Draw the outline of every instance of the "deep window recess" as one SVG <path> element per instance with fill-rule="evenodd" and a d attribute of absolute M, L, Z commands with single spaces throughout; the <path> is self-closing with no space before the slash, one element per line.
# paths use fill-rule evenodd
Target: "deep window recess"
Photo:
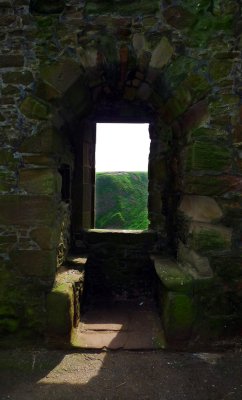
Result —
<path fill-rule="evenodd" d="M 117 124 L 104 124 L 98 123 L 96 128 L 96 179 L 95 212 L 95 228 L 106 229 L 143 230 L 148 229 L 148 212 L 147 208 L 148 190 L 148 162 L 150 146 L 149 131 L 149 124 L 125 124 L 121 123 Z"/>

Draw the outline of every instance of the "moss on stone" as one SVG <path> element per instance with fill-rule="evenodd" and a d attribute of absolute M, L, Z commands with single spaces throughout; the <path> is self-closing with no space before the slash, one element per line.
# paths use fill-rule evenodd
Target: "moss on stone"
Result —
<path fill-rule="evenodd" d="M 193 281 L 192 277 L 183 270 L 176 262 L 169 259 L 163 259 L 155 256 L 153 257 L 156 273 L 159 279 L 162 283 L 168 290 L 180 292 L 192 292 L 193 285 Z"/>
<path fill-rule="evenodd" d="M 192 170 L 200 170 L 223 171 L 228 170 L 231 164 L 231 154 L 229 149 L 224 147 L 209 143 L 197 141 L 189 147 L 187 158 L 187 166 L 186 164 L 187 171 Z"/>
<path fill-rule="evenodd" d="M 24 190 L 30 194 L 44 194 L 48 195 L 59 194 L 60 196 L 61 190 L 61 175 L 57 171 L 45 168 L 29 168 L 25 169 L 21 169 L 19 172 L 19 188 Z"/>
<path fill-rule="evenodd" d="M 231 246 L 231 236 L 226 232 L 223 230 L 219 230 L 219 228 L 212 228 L 211 226 L 211 229 L 207 228 L 202 228 L 199 230 L 193 232 L 191 242 L 192 246 L 195 250 L 204 252 L 209 251 L 228 250 Z"/>
<path fill-rule="evenodd" d="M 47 325 L 48 333 L 54 335 L 66 336 L 70 335 L 73 326 L 74 310 L 74 294 L 72 286 L 70 283 L 63 283 L 52 290 L 50 294 L 47 297 Z"/>
<path fill-rule="evenodd" d="M 209 65 L 209 66 L 208 70 L 211 78 L 216 81 L 220 81 L 222 79 L 226 79 L 229 74 L 231 73 L 233 65 L 233 62 L 230 60 L 224 60 L 213 59 Z"/>
<path fill-rule="evenodd" d="M 224 179 L 222 177 L 216 176 L 208 176 L 210 175 L 198 176 L 186 175 L 185 179 L 184 180 L 184 192 L 188 194 L 193 194 L 209 196 L 219 195 L 223 194 L 227 191 L 229 191 L 229 185 L 225 185 Z"/>
<path fill-rule="evenodd" d="M 193 73 L 189 74 L 185 81 L 182 83 L 185 85 L 189 88 L 193 101 L 194 102 L 195 102 L 206 96 L 209 91 L 210 91 L 211 87 L 210 83 L 209 83 L 207 78 L 204 77 L 206 76 L 195 74 L 196 73 Z"/>
<path fill-rule="evenodd" d="M 179 56 L 169 64 L 164 73 L 164 79 L 168 84 L 172 90 L 176 89 L 182 81 L 184 81 L 187 76 L 193 72 L 196 66 L 197 62 L 197 61 L 190 57 L 185 56 L 181 55 L 183 56 Z"/>
<path fill-rule="evenodd" d="M 163 300 L 164 307 L 163 316 L 163 322 L 167 340 L 176 340 L 178 341 L 187 339 L 190 337 L 196 313 L 193 299 L 189 295 L 172 292 L 165 292 Z"/>
<path fill-rule="evenodd" d="M 215 39 L 218 35 L 219 31 L 223 31 L 223 35 L 231 35 L 233 26 L 233 16 L 227 15 L 214 16 L 211 14 L 205 14 L 200 16 L 195 26 L 189 32 L 189 45 L 196 47 L 207 47 L 209 42 L 215 37 Z"/>
<path fill-rule="evenodd" d="M 48 119 L 50 112 L 50 108 L 48 104 L 43 102 L 39 99 L 33 97 L 33 96 L 29 96 L 24 99 L 20 106 L 20 110 L 27 118 L 40 120 L 44 120 Z"/>

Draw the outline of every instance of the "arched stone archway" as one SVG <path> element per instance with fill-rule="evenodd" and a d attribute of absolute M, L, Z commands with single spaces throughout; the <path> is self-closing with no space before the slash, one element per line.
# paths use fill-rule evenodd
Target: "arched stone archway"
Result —
<path fill-rule="evenodd" d="M 237 67 L 239 59 L 238 44 L 233 28 L 239 10 L 237 1 L 232 1 L 227 5 L 208 1 L 200 2 L 187 1 L 180 4 L 133 4 L 114 2 L 100 6 L 94 0 L 82 5 L 76 1 L 51 7 L 42 2 L 31 2 L 33 15 L 29 14 L 26 5 L 23 10 L 30 20 L 21 16 L 26 36 L 30 37 L 30 49 L 25 48 L 25 56 L 11 54 L 9 59 L 1 58 L 3 73 L 4 89 L 10 82 L 13 87 L 19 84 L 19 97 L 14 98 L 16 114 L 8 135 L 3 132 L 3 150 L 4 182 L 1 193 L 3 238 L 7 238 L 7 246 L 3 253 L 4 294 L 10 286 L 14 287 L 6 302 L 7 317 L 15 330 L 20 326 L 27 326 L 40 332 L 45 331 L 45 313 L 46 295 L 52 287 L 58 263 L 62 264 L 65 249 L 57 262 L 57 249 L 66 248 L 70 231 L 70 206 L 61 200 L 61 177 L 58 170 L 66 164 L 71 172 L 83 169 L 83 164 L 76 166 L 75 153 L 84 132 L 88 143 L 92 131 L 91 122 L 103 113 L 112 120 L 111 110 L 115 109 L 115 119 L 140 119 L 146 111 L 150 124 L 151 139 L 149 189 L 149 211 L 151 227 L 159 232 L 159 239 L 166 256 L 174 256 L 182 266 L 190 266 L 198 272 L 195 281 L 185 294 L 172 287 L 166 298 L 167 321 L 172 313 L 172 303 L 181 296 L 190 309 L 199 302 L 192 322 L 197 321 L 195 332 L 201 321 L 201 297 L 208 299 L 212 274 L 214 283 L 222 282 L 217 291 L 227 305 L 221 315 L 212 302 L 206 323 L 210 326 L 210 321 L 229 319 L 239 299 L 238 288 L 233 290 L 232 280 L 239 277 L 240 253 L 239 229 L 235 220 L 241 209 L 240 198 L 241 184 L 239 98 L 233 83 L 238 81 Z M 229 296 L 222 295 L 225 282 L 234 297 L 233 307 L 229 307 Z M 230 257 L 233 261 L 235 273 L 232 278 L 225 273 Z M 37 294 L 31 304 L 30 299 L 35 290 Z M 25 305 L 17 308 L 16 303 Z M 200 284 L 206 287 L 200 291 Z"/>

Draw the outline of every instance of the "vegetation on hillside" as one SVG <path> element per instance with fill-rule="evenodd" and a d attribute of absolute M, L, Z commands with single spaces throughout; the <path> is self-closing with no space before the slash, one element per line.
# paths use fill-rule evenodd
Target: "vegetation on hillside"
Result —
<path fill-rule="evenodd" d="M 105 173 L 96 173 L 96 220 L 95 227 L 101 229 L 125 229 L 144 230 L 148 228 L 148 214 L 147 210 L 148 184 L 148 176 L 147 172 L 105 172 Z"/>

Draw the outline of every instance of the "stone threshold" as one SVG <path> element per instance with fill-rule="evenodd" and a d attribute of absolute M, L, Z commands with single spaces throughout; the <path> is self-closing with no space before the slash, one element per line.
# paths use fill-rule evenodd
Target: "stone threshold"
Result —
<path fill-rule="evenodd" d="M 135 244 L 139 245 L 144 243 L 149 244 L 155 243 L 157 240 L 157 232 L 152 230 L 136 230 L 102 229 L 87 229 L 75 235 L 75 245 L 78 249 L 78 247 L 82 247 L 83 243 L 93 244 L 103 242 L 117 243 L 124 244 Z"/>

